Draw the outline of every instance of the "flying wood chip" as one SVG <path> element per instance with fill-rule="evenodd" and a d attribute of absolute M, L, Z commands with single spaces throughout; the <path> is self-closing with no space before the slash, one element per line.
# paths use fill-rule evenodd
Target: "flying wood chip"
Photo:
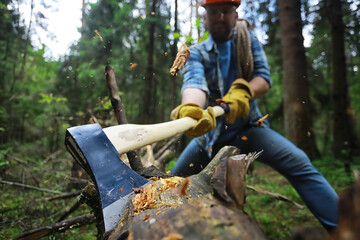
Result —
<path fill-rule="evenodd" d="M 258 120 L 257 121 L 257 127 L 260 127 L 258 128 L 262 127 L 263 123 L 263 121 L 270 115 L 268 114 L 267 114 Z"/>
<path fill-rule="evenodd" d="M 189 48 L 185 45 L 187 44 L 182 44 L 178 51 L 178 52 L 174 61 L 173 65 L 170 70 L 170 73 L 174 76 L 177 74 L 180 69 L 184 66 L 190 55 L 190 53 Z"/>
<path fill-rule="evenodd" d="M 98 30 L 96 30 L 94 31 L 97 36 L 98 36 L 102 43 L 103 39 L 99 33 Z"/>

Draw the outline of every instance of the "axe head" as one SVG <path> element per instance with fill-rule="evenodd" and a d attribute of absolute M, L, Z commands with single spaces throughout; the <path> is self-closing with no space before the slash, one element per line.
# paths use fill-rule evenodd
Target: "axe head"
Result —
<path fill-rule="evenodd" d="M 150 182 L 138 174 L 122 162 L 118 153 L 113 145 L 103 131 L 99 124 L 88 124 L 67 129 L 65 143 L 67 149 L 78 163 L 80 164 L 89 175 L 94 183 L 100 196 L 103 213 L 103 217 L 106 233 L 114 228 L 125 211 L 126 206 L 132 196 L 133 188 L 137 188 L 145 185 Z"/>

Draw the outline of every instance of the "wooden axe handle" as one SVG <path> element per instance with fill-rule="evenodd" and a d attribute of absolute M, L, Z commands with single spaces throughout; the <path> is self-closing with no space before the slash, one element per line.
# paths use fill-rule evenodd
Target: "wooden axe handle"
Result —
<path fill-rule="evenodd" d="M 185 117 L 183 118 L 167 122 L 156 124 L 143 125 L 131 124 L 126 124 L 104 128 L 103 130 L 116 149 L 120 154 L 137 149 L 152 143 L 160 141 L 184 132 L 188 130 L 196 124 L 197 120 L 189 117 Z M 214 113 L 216 117 L 220 116 L 224 114 L 224 109 L 218 106 L 213 107 Z"/>

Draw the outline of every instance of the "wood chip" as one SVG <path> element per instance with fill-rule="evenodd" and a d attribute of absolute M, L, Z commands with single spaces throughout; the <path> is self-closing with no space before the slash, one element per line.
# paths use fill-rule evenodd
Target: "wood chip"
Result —
<path fill-rule="evenodd" d="M 133 189 L 136 194 L 132 201 L 134 208 L 135 213 L 139 213 L 145 210 L 145 209 L 158 207 L 163 205 L 163 203 L 159 203 L 155 200 L 161 193 L 170 188 L 174 188 L 176 187 L 182 182 L 183 178 L 179 177 L 173 177 L 169 178 L 161 178 L 151 184 L 146 185 L 145 187 L 135 188 Z"/>
<path fill-rule="evenodd" d="M 96 30 L 94 31 L 97 36 L 98 36 L 102 43 L 103 39 L 99 33 L 98 30 Z"/>
<path fill-rule="evenodd" d="M 167 236 L 161 239 L 164 240 L 182 240 L 183 238 L 184 237 L 180 234 L 176 233 L 172 233 Z"/>
<path fill-rule="evenodd" d="M 190 55 L 190 53 L 189 48 L 185 45 L 187 44 L 182 44 L 178 51 L 178 52 L 174 61 L 173 65 L 170 70 L 170 73 L 174 76 L 178 73 L 185 64 L 187 61 Z"/>

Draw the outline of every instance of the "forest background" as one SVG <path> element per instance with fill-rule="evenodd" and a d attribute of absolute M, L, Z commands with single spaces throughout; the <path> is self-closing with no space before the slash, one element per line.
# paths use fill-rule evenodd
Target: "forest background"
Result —
<path fill-rule="evenodd" d="M 173 77 L 168 73 L 181 42 L 190 45 L 206 39 L 207 33 L 202 25 L 200 1 L 180 0 L 171 1 L 159 0 L 127 1 L 113 0 L 83 1 L 83 13 L 80 39 L 71 46 L 69 53 L 56 60 L 45 56 L 46 45 L 39 46 L 34 44 L 32 36 L 40 28 L 47 30 L 47 17 L 40 9 L 49 9 L 56 1 L 30 1 L 29 9 L 30 21 L 25 24 L 19 10 L 23 0 L 5 0 L 0 3 L 0 163 L 2 197 L 0 222 L 1 238 L 13 237 L 25 230 L 54 221 L 59 214 L 60 209 L 70 204 L 66 199 L 49 206 L 45 199 L 48 193 L 15 187 L 6 183 L 21 183 L 62 192 L 69 191 L 70 171 L 73 162 L 63 145 L 66 128 L 73 126 L 87 124 L 90 117 L 96 117 L 103 127 L 116 124 L 108 94 L 105 78 L 105 65 L 113 65 L 116 74 L 121 98 L 124 105 L 128 121 L 132 123 L 155 123 L 169 121 L 169 113 L 180 101 L 181 76 Z M 353 0 L 332 0 L 296 1 L 288 6 L 285 0 L 243 1 L 239 14 L 249 20 L 263 45 L 269 62 L 273 84 L 271 91 L 257 101 L 263 114 L 268 114 L 272 128 L 290 139 L 306 152 L 339 193 L 353 181 L 351 170 L 359 167 L 358 147 L 360 103 L 360 81 L 359 57 L 360 35 L 360 2 Z M 271 209 L 286 209 L 282 205 L 267 198 L 254 198 L 250 212 L 271 239 L 286 239 L 297 225 L 314 223 L 312 217 L 305 210 L 293 212 L 290 220 L 289 209 L 280 211 L 287 215 L 281 220 L 271 215 Z M 277 176 L 269 182 L 270 174 L 266 178 L 258 177 L 255 182 L 276 191 L 287 193 L 297 201 L 301 200 L 288 184 Z M 189 139 L 182 138 L 172 155 L 169 168 Z M 94 230 L 90 227 L 83 231 L 94 237 Z M 184 11 L 179 11 L 179 5 L 190 6 Z M 264 205 L 270 206 L 269 212 L 264 214 Z M 186 21 L 179 21 L 179 15 L 185 16 Z M 304 34 L 308 41 L 304 47 Z M 253 210 L 262 207 L 261 213 Z M 71 238 L 72 234 L 59 236 Z M 82 212 L 89 210 L 83 207 Z"/>

